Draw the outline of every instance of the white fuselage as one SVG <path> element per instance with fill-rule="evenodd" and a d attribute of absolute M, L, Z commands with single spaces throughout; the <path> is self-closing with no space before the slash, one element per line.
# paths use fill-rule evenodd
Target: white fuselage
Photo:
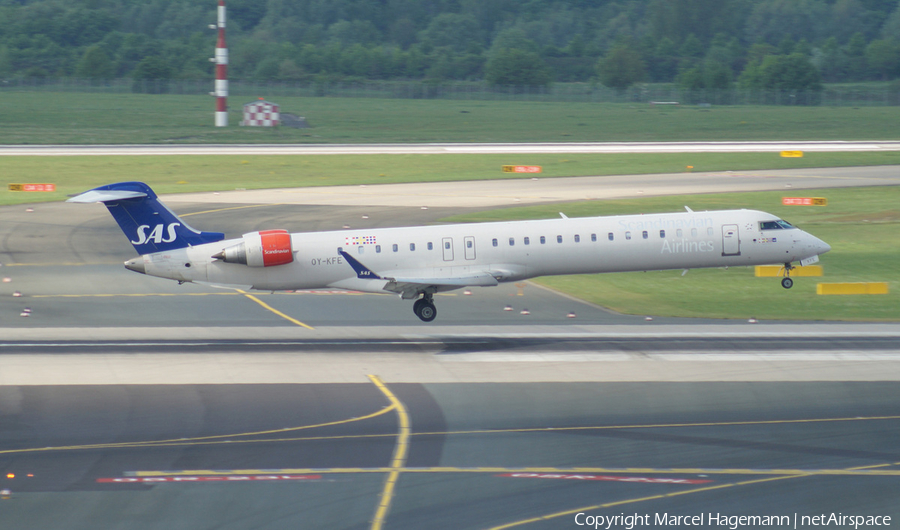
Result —
<path fill-rule="evenodd" d="M 360 279 L 349 263 L 338 252 L 340 248 L 382 278 L 410 277 L 427 278 L 465 277 L 487 272 L 498 281 L 516 281 L 538 276 L 549 275 L 698 268 L 791 263 L 827 252 L 830 247 L 819 239 L 797 228 L 763 230 L 761 222 L 777 220 L 772 214 L 750 210 L 717 211 L 597 217 L 373 229 L 363 229 L 291 234 L 294 262 L 270 267 L 255 267 L 213 259 L 213 255 L 241 240 L 229 240 L 143 256 L 145 273 L 181 281 L 197 281 L 267 290 L 283 290 L 334 287 L 379 292 L 385 282 Z"/>

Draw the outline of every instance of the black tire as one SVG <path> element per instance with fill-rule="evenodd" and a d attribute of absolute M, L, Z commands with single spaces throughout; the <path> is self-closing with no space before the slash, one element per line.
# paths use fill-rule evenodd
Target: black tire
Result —
<path fill-rule="evenodd" d="M 414 306 L 414 310 L 417 316 L 424 322 L 432 322 L 436 317 L 436 308 L 434 304 L 424 300 L 418 300 Z"/>
<path fill-rule="evenodd" d="M 786 277 L 782 279 L 781 284 L 785 289 L 790 289 L 793 285 L 793 281 L 790 277 Z"/>

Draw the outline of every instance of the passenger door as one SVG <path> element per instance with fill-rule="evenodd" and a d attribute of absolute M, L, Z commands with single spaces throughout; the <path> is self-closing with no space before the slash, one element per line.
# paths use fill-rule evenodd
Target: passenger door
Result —
<path fill-rule="evenodd" d="M 735 256 L 740 255 L 740 239 L 737 225 L 725 225 L 722 227 L 723 247 L 722 256 Z"/>

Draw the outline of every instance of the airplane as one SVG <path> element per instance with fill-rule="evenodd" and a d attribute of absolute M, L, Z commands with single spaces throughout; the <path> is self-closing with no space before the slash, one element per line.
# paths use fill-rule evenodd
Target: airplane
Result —
<path fill-rule="evenodd" d="M 166 207 L 149 186 L 141 182 L 122 182 L 95 188 L 67 200 L 76 203 L 104 203 L 139 255 L 123 264 L 131 271 L 178 281 L 270 291 L 324 288 L 395 294 L 413 302 L 414 315 L 426 323 L 436 319 L 434 294 L 472 286 L 489 287 L 539 276 L 617 272 L 685 269 L 783 264 L 782 286 L 789 289 L 793 284 L 790 274 L 796 261 L 802 266 L 818 262 L 820 255 L 832 249 L 827 243 L 769 213 L 745 209 L 696 212 L 685 206 L 685 212 L 577 218 L 560 217 L 556 219 L 292 233 L 280 228 L 248 233 L 230 240 L 223 233 L 194 230 Z"/>

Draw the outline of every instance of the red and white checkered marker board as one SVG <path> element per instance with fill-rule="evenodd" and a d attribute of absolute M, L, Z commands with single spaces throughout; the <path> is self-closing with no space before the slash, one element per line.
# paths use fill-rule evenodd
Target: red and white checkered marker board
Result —
<path fill-rule="evenodd" d="M 249 126 L 276 126 L 280 125 L 279 108 L 278 104 L 262 101 L 257 103 L 249 103 L 244 105 L 242 125 Z"/>

